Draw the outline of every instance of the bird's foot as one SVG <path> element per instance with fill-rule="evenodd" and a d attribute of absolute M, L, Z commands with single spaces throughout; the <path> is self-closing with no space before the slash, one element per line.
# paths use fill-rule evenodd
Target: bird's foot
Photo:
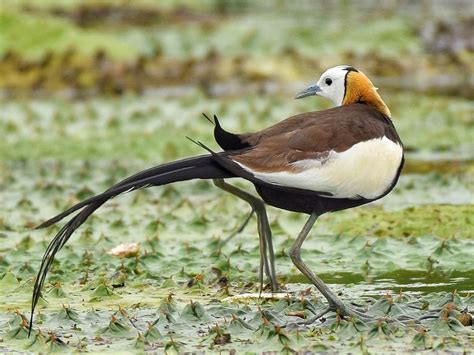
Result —
<path fill-rule="evenodd" d="M 272 282 L 271 280 L 268 280 L 266 284 L 264 285 L 262 289 L 259 290 L 260 294 L 262 292 L 274 293 L 272 294 L 279 293 L 283 293 L 287 292 L 287 289 L 281 285 L 276 281 Z"/>
<path fill-rule="evenodd" d="M 308 319 L 303 320 L 290 323 L 289 323 L 283 326 L 290 329 L 292 329 L 311 325 L 313 324 L 318 320 L 324 317 L 324 315 L 325 315 L 331 311 L 330 307 L 326 308 L 326 309 L 312 317 Z"/>
<path fill-rule="evenodd" d="M 346 317 L 355 317 L 363 321 L 370 321 L 374 319 L 374 317 L 368 314 L 367 315 L 367 310 L 359 306 L 351 305 L 347 305 L 341 302 L 333 304 L 328 307 L 330 311 L 335 311 L 338 316 L 343 318 Z"/>
<path fill-rule="evenodd" d="M 286 289 L 281 286 L 276 279 L 271 277 L 272 276 L 268 276 L 268 283 L 264 283 L 263 275 L 263 271 L 260 271 L 259 280 L 258 292 L 261 294 L 265 292 L 275 293 L 286 292 Z"/>
<path fill-rule="evenodd" d="M 329 305 L 327 308 L 312 317 L 307 319 L 286 324 L 285 327 L 292 329 L 313 325 L 316 321 L 321 319 L 327 314 L 331 312 L 336 313 L 338 317 L 343 318 L 354 317 L 359 319 L 364 322 L 369 322 L 374 320 L 374 317 L 366 313 L 365 309 L 358 307 L 346 305 L 341 302 L 337 302 L 339 303 Z"/>

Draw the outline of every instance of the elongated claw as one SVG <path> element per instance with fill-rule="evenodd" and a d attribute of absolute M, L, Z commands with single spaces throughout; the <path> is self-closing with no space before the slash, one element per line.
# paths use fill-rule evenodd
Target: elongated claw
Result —
<path fill-rule="evenodd" d="M 329 312 L 331 311 L 331 307 L 327 307 L 326 309 L 314 316 L 308 319 L 295 322 L 289 323 L 283 326 L 289 329 L 295 329 L 300 327 L 307 326 L 314 324 L 317 320 L 321 318 Z"/>

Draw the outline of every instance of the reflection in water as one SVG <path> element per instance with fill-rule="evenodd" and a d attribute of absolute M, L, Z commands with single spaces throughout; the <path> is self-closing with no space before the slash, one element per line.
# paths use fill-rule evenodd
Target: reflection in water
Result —
<path fill-rule="evenodd" d="M 465 292 L 474 292 L 474 278 L 471 271 L 463 272 L 453 272 L 449 274 L 429 273 L 422 271 L 397 270 L 392 272 L 382 274 L 376 277 L 366 277 L 362 274 L 350 273 L 327 273 L 318 275 L 329 284 L 342 285 L 356 289 L 366 295 L 380 295 L 385 294 L 389 291 L 394 292 L 398 292 L 401 290 L 406 293 L 425 294 L 431 292 L 450 292 L 454 291 Z M 288 278 L 288 283 L 309 283 L 302 275 L 295 275 Z"/>

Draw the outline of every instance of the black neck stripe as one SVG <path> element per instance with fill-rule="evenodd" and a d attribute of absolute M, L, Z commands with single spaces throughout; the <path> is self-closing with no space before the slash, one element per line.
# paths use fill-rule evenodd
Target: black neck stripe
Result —
<path fill-rule="evenodd" d="M 343 69 L 344 70 L 348 71 L 347 72 L 345 75 L 344 82 L 344 93 L 343 98 L 341 104 L 341 106 L 345 98 L 347 90 L 347 82 L 348 74 L 351 72 L 360 72 L 357 69 L 351 66 L 348 66 Z"/>

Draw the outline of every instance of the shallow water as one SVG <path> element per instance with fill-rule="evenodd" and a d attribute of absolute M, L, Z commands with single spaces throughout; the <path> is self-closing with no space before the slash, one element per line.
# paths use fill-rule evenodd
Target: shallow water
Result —
<path fill-rule="evenodd" d="M 390 272 L 381 274 L 369 279 L 360 274 L 348 273 L 321 274 L 319 275 L 327 284 L 344 285 L 357 285 L 361 292 L 368 295 L 382 295 L 387 292 L 396 293 L 401 292 L 415 294 L 425 294 L 433 292 L 451 292 L 454 290 L 461 292 L 474 293 L 474 271 L 454 271 L 448 275 L 444 274 L 428 273 L 424 271 L 408 270 L 397 270 Z M 301 282 L 305 278 L 296 276 L 290 278 L 291 282 Z"/>

